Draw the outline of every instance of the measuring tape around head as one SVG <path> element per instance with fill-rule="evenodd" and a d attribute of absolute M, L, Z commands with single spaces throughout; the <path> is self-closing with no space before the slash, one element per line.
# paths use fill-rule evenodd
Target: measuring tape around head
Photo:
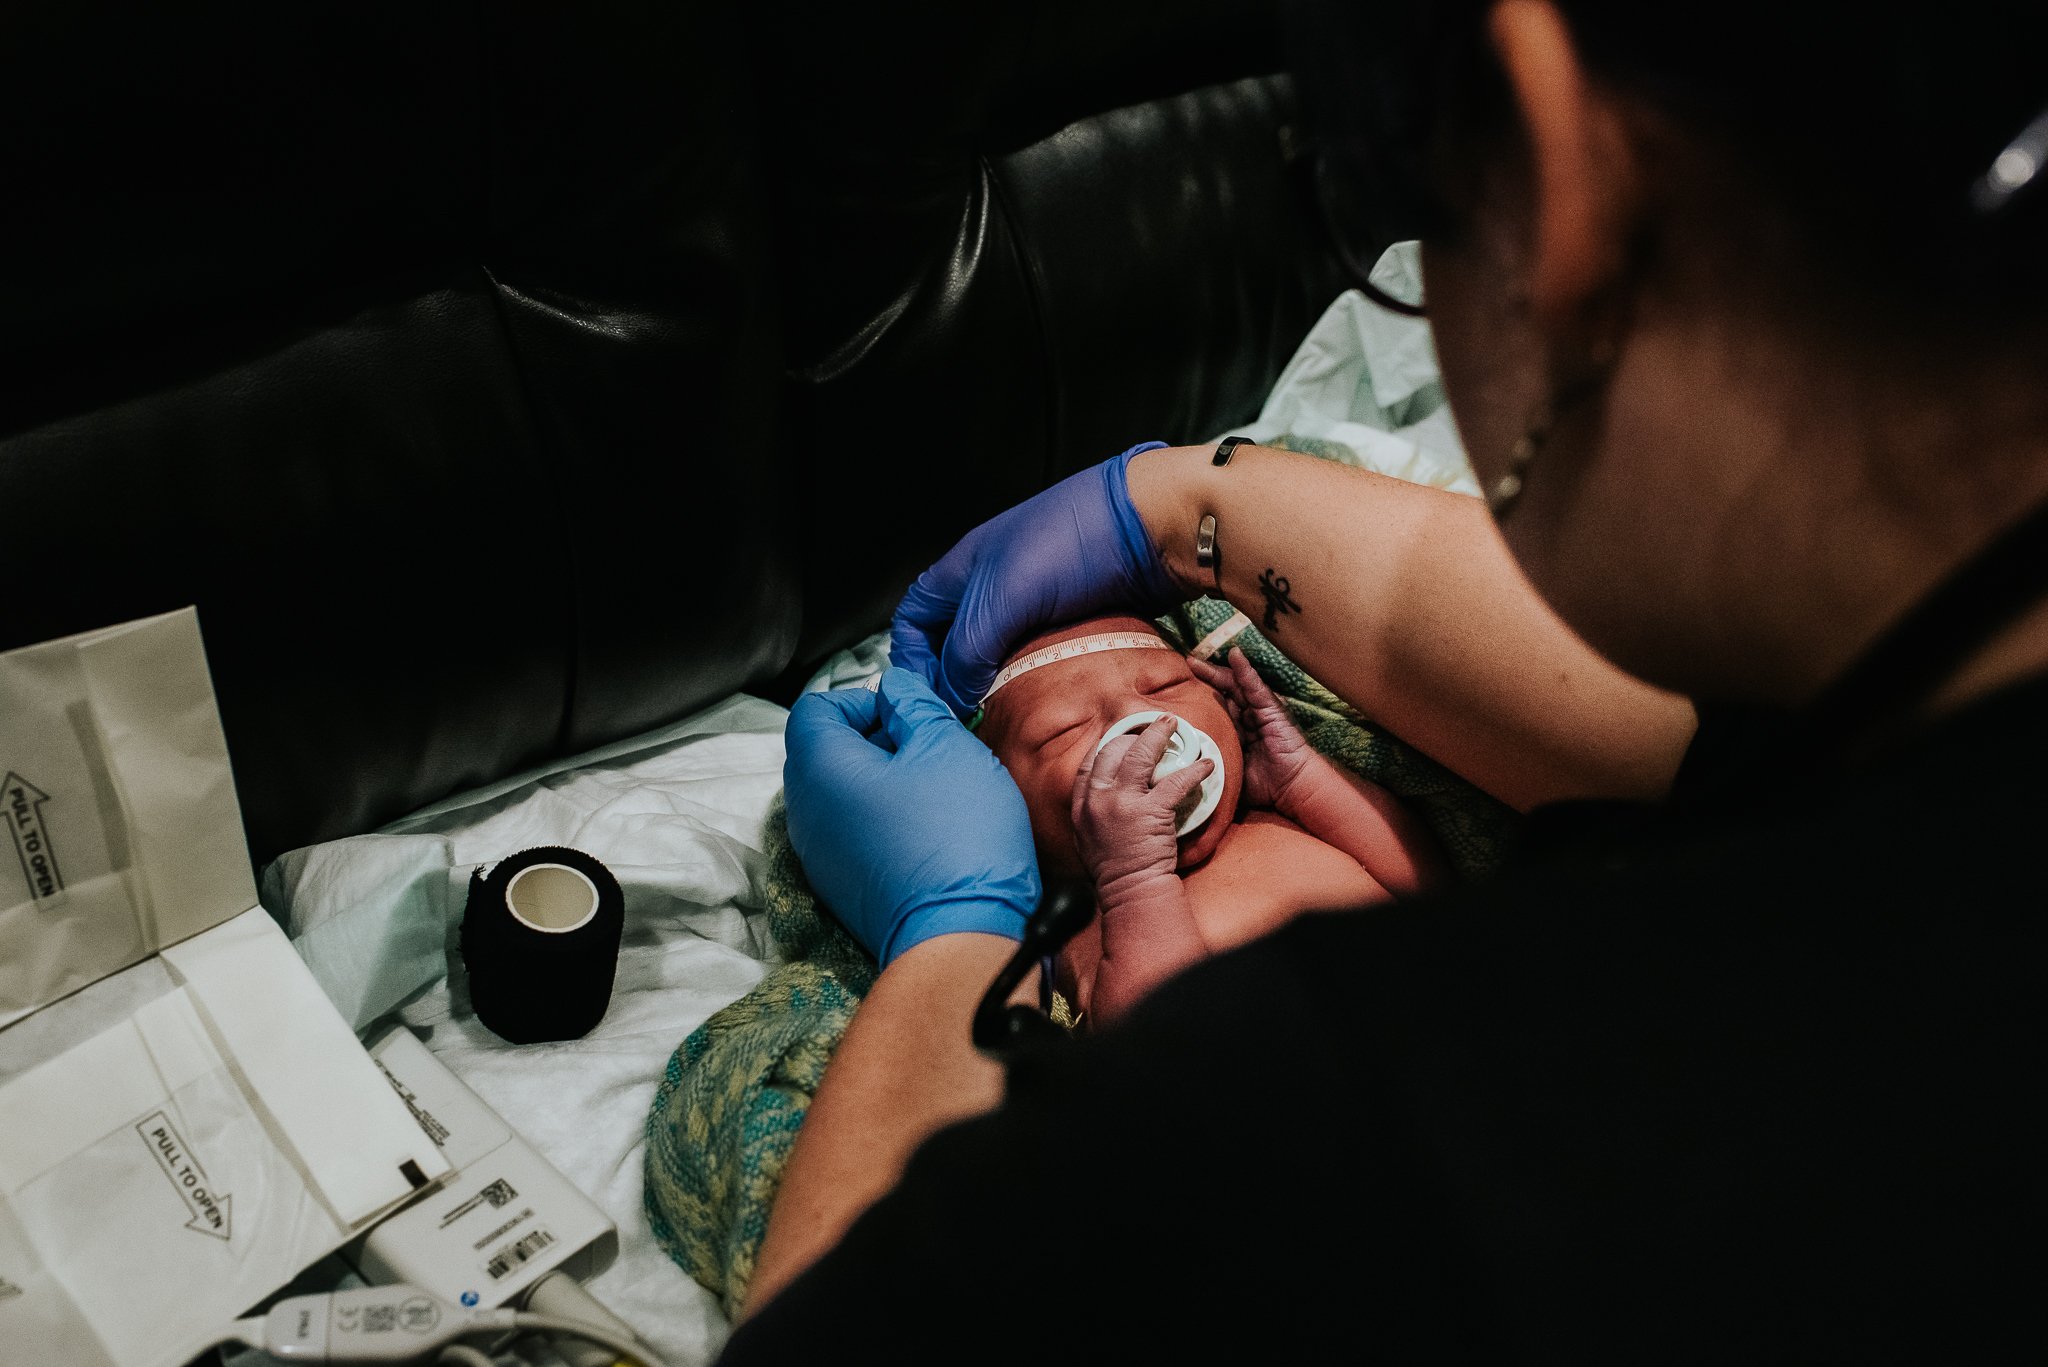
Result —
<path fill-rule="evenodd" d="M 1000 671 L 979 704 L 983 708 L 1000 689 L 1023 675 L 1048 665 L 1092 654 L 1121 649 L 1142 649 L 1173 650 L 1172 646 L 1156 636 L 1125 632 L 1100 634 L 1078 638 L 1046 647 L 1012 663 Z"/>

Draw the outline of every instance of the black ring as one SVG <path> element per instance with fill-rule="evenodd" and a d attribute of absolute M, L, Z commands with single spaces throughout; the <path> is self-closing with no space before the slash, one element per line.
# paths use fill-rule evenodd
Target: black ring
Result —
<path fill-rule="evenodd" d="M 1238 446 L 1250 440 L 1241 436 L 1230 436 L 1220 442 L 1212 459 L 1212 466 L 1221 467 L 1228 464 Z"/>

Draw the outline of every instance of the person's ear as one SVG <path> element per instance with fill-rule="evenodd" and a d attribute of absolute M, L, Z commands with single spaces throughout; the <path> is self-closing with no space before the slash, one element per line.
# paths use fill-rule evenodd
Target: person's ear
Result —
<path fill-rule="evenodd" d="M 1526 287 L 1535 321 L 1548 330 L 1568 330 L 1584 323 L 1628 269 L 1628 247 L 1639 209 L 1640 179 L 1621 110 L 1611 95 L 1591 82 L 1566 21 L 1550 0 L 1499 0 L 1490 14 L 1490 33 L 1526 134 L 1532 172 L 1533 228 Z"/>

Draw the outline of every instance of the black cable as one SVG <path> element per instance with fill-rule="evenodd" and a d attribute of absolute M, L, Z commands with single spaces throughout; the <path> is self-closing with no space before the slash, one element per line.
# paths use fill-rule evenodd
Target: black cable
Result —
<path fill-rule="evenodd" d="M 976 1048 L 991 1054 L 1001 1055 L 1067 1038 L 1067 1032 L 1042 1011 L 1022 1004 L 1010 1004 L 1008 999 L 1029 973 L 1054 956 L 1092 919 L 1094 909 L 1091 889 L 1078 881 L 1064 880 L 1049 884 L 1040 903 L 1027 922 L 1022 940 L 991 984 L 975 1011 L 971 1038 Z"/>

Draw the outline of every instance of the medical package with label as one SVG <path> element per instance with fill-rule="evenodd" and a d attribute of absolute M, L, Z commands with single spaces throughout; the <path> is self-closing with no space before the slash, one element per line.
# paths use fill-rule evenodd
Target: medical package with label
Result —
<path fill-rule="evenodd" d="M 266 911 L 257 906 L 227 755 L 194 616 L 190 610 L 0 655 L 0 814 L 11 849 L 0 852 L 0 1149 L 0 1337 L 7 1359 L 93 1367 L 176 1367 L 306 1267 L 437 1181 L 449 1170 Z"/>

